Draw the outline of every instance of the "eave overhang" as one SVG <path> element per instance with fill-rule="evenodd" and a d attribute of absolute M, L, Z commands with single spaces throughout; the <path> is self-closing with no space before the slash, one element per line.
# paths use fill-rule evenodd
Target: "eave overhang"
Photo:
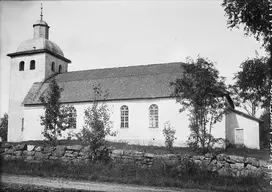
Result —
<path fill-rule="evenodd" d="M 63 56 L 62 56 L 51 51 L 47 49 L 38 49 L 36 50 L 24 51 L 20 52 L 16 52 L 7 54 L 7 56 L 11 57 L 12 58 L 19 56 L 26 55 L 31 55 L 39 53 L 48 53 L 68 63 L 71 63 L 71 60 L 68 59 Z"/>

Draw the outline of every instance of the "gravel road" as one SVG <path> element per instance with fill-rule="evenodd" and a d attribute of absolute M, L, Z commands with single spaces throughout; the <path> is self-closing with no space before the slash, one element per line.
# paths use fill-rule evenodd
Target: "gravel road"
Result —
<path fill-rule="evenodd" d="M 59 178 L 49 179 L 50 178 L 34 177 L 22 175 L 12 175 L 4 174 L 2 175 L 1 176 L 1 182 L 5 183 L 16 184 L 26 184 L 42 186 L 57 188 L 69 188 L 81 190 L 85 190 L 105 192 L 178 192 L 176 191 L 183 192 L 213 192 L 208 190 L 186 189 L 161 188 L 155 187 L 149 187 L 133 185 L 121 184 L 116 184 L 104 182 L 95 182 L 77 181 Z"/>

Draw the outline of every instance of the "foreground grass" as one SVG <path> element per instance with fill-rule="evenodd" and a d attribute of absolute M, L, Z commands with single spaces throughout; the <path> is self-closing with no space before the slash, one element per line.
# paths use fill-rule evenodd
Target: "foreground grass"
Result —
<path fill-rule="evenodd" d="M 224 150 L 221 152 L 226 154 L 233 155 L 234 155 L 246 157 L 254 157 L 259 159 L 268 160 L 269 160 L 269 154 L 270 154 L 269 150 L 263 150 L 265 149 L 260 150 L 243 148 L 228 148 Z M 166 154 L 170 152 L 164 147 L 154 146 L 131 145 L 131 144 L 116 142 L 109 142 L 109 146 L 113 147 L 117 149 L 121 149 L 134 150 L 157 154 Z M 19 142 L 14 143 L 12 142 L 8 142 L 11 144 L 22 144 L 22 143 L 30 145 L 47 145 L 49 144 L 45 141 L 41 140 L 42 141 L 29 141 Z M 59 140 L 59 145 L 81 145 L 81 142 L 78 140 Z M 174 153 L 178 153 L 180 154 L 187 153 L 191 153 L 192 149 L 185 147 L 174 147 Z"/>
<path fill-rule="evenodd" d="M 62 189 L 64 188 L 55 188 L 47 187 L 32 185 L 28 185 L 12 184 L 2 183 L 1 186 L 1 191 L 4 192 L 38 192 L 36 191 L 43 192 L 91 192 L 88 190 L 89 191 L 85 190 L 67 189 L 68 188 Z M 94 190 L 93 192 L 95 192 Z"/>
<path fill-rule="evenodd" d="M 157 162 L 151 167 L 147 169 L 139 167 L 133 163 L 117 163 L 101 164 L 103 163 L 74 165 L 70 164 L 62 164 L 59 162 L 51 162 L 33 163 L 15 160 L 6 161 L 2 160 L 2 173 L 38 176 L 52 178 L 56 178 L 60 177 L 65 178 L 80 180 L 112 182 L 127 184 L 137 184 L 147 186 L 152 186 L 167 187 L 207 189 L 223 192 L 250 192 L 265 191 L 265 182 L 259 179 L 248 177 L 237 178 L 227 177 L 219 177 L 218 175 L 205 171 L 201 171 L 194 165 L 187 164 L 183 169 L 181 173 L 171 166 L 167 166 L 161 162 Z"/>

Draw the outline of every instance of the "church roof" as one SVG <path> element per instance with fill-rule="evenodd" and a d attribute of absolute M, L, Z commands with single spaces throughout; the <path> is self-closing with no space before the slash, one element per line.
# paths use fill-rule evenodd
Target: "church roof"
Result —
<path fill-rule="evenodd" d="M 54 53 L 59 55 L 64 56 L 63 52 L 62 51 L 58 45 L 47 39 L 42 37 L 38 38 L 33 38 L 25 41 L 21 43 L 17 49 L 17 52 L 23 52 L 35 50 L 48 50 Z"/>
<path fill-rule="evenodd" d="M 55 78 L 59 86 L 63 88 L 61 95 L 61 102 L 64 103 L 87 102 L 92 100 L 94 96 L 93 87 L 94 86 L 99 84 L 103 90 L 107 90 L 109 94 L 107 100 L 120 100 L 141 99 L 164 98 L 171 97 L 173 89 L 169 84 L 177 78 L 181 77 L 183 69 L 182 68 L 183 63 L 167 63 L 165 64 L 158 64 L 122 67 L 90 70 L 69 72 L 56 75 Z M 41 95 L 45 94 L 49 84 L 48 81 L 34 83 L 28 93 L 23 102 L 24 105 L 37 105 L 41 104 L 39 99 Z"/>
<path fill-rule="evenodd" d="M 48 26 L 47 22 L 46 22 L 43 20 L 37 20 L 35 24 L 34 23 L 34 27 L 36 25 L 43 25 Z"/>

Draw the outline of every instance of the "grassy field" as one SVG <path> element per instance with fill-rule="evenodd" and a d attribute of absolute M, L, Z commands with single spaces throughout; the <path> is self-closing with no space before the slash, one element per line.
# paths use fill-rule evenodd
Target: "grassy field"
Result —
<path fill-rule="evenodd" d="M 243 148 L 228 148 L 222 151 L 226 154 L 248 157 L 253 157 L 265 160 L 269 160 L 269 150 L 259 150 Z M 135 150 L 158 154 L 164 154 L 169 153 L 166 149 L 165 147 L 151 146 L 131 145 L 125 143 L 109 142 L 109 146 L 111 146 L 117 149 L 122 149 Z M 77 145 L 82 143 L 78 140 L 60 140 L 58 145 Z M 180 153 L 180 154 L 193 152 L 190 148 L 180 147 L 174 147 L 174 153 Z M 25 142 L 14 143 L 10 142 L 10 144 L 20 144 L 22 143 L 34 145 L 46 145 L 45 141 L 23 141 Z"/>
<path fill-rule="evenodd" d="M 177 172 L 176 168 L 164 164 L 158 161 L 148 169 L 139 167 L 134 162 L 123 164 L 125 163 L 114 163 L 104 164 L 100 163 L 75 165 L 69 164 L 62 164 L 59 162 L 49 162 L 33 163 L 16 160 L 10 160 L 8 161 L 2 160 L 2 172 L 8 174 L 14 174 L 36 176 L 47 178 L 66 178 L 78 180 L 96 181 L 129 184 L 135 184 L 145 186 L 174 187 L 180 188 L 203 189 L 215 190 L 222 192 L 258 192 L 264 192 L 266 187 L 268 187 L 262 179 L 247 177 L 236 178 L 228 177 L 221 177 L 216 174 L 205 171 L 201 171 L 195 164 L 185 164 L 181 172 Z"/>

